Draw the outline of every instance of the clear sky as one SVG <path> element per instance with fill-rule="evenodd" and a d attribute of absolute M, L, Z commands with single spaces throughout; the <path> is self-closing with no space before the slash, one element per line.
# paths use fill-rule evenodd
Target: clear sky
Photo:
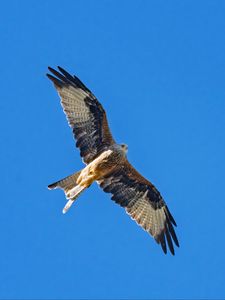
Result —
<path fill-rule="evenodd" d="M 0 298 L 44 299 L 98 298 L 102 299 L 155 298 L 159 299 L 178 298 L 216 299 L 225 297 L 225 185 L 224 181 L 225 167 L 225 34 L 225 1 L 177 1 L 61 1 L 1 1 L 0 51 L 1 63 L 1 121 L 1 204 L 0 221 L 1 235 L 0 258 Z M 176 255 L 164 254 L 152 238 L 132 221 L 123 210 L 95 185 L 85 192 L 66 215 L 61 214 L 66 200 L 62 191 L 48 191 L 47 185 L 82 168 L 82 163 L 60 105 L 58 95 L 45 75 L 49 65 L 53 67 L 59 65 L 76 75 L 90 88 L 106 109 L 111 129 L 116 140 L 129 145 L 128 157 L 131 163 L 160 190 L 178 224 L 177 231 L 181 247 L 176 249 Z"/>

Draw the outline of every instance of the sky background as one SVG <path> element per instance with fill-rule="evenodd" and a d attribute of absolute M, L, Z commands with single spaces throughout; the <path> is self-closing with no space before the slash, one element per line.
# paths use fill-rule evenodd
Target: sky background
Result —
<path fill-rule="evenodd" d="M 101 299 L 155 298 L 160 299 L 220 299 L 225 297 L 225 182 L 225 84 L 225 1 L 150 1 L 55 1 L 5 1 L 1 3 L 0 19 L 1 95 L 0 103 L 1 119 L 1 201 L 0 224 L 1 235 L 0 258 L 0 298 L 11 299 L 70 299 L 74 298 Z M 60 105 L 58 95 L 45 75 L 49 65 L 55 68 L 58 64 L 79 77 L 94 93 L 106 110 L 113 135 L 118 142 L 124 142 L 129 145 L 128 157 L 131 163 L 160 190 L 178 224 L 177 231 L 181 247 L 176 249 L 176 255 L 164 254 L 154 240 L 128 217 L 123 209 L 118 206 L 96 184 L 85 192 L 66 215 L 61 214 L 66 200 L 62 191 L 47 191 L 47 185 L 81 168 L 82 163 Z"/>

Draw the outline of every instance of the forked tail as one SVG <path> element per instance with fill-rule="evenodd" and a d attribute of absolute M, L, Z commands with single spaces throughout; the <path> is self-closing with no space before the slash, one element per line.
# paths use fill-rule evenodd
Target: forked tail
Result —
<path fill-rule="evenodd" d="M 65 195 L 68 200 L 66 204 L 63 209 L 63 213 L 66 213 L 76 199 L 88 186 L 81 186 L 76 183 L 77 180 L 81 172 L 81 171 L 78 172 L 73 174 L 48 186 L 48 189 L 53 189 L 60 188 L 64 190 Z"/>

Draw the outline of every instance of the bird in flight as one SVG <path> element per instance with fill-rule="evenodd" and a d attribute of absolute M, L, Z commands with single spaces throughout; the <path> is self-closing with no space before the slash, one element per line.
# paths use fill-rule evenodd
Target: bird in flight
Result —
<path fill-rule="evenodd" d="M 65 195 L 68 200 L 62 212 L 66 213 L 78 196 L 95 181 L 99 184 L 103 191 L 112 195 L 111 199 L 123 207 L 130 216 L 160 244 L 165 254 L 167 253 L 167 244 L 170 251 L 174 256 L 174 244 L 179 248 L 179 243 L 174 228 L 176 223 L 161 195 L 154 185 L 142 176 L 129 162 L 126 155 L 128 148 L 126 144 L 117 144 L 111 134 L 108 124 L 106 114 L 101 104 L 93 94 L 77 77 L 70 74 L 62 68 L 58 67 L 59 72 L 49 66 L 50 74 L 46 75 L 53 83 L 61 99 L 61 104 L 66 115 L 69 124 L 72 129 L 76 144 L 80 151 L 80 154 L 86 166 L 81 170 L 48 186 L 49 189 L 60 188 L 64 190 Z"/>

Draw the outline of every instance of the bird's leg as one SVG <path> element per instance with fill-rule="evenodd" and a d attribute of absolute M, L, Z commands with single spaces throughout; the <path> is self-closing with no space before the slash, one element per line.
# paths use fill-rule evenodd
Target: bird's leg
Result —
<path fill-rule="evenodd" d="M 69 193 L 66 194 L 66 196 L 68 200 L 66 204 L 63 209 L 63 213 L 66 213 L 77 198 L 87 187 L 88 186 L 84 186 L 76 185 L 75 187 L 71 189 Z"/>
<path fill-rule="evenodd" d="M 85 186 L 85 187 L 90 185 L 95 179 L 95 175 L 93 167 L 90 163 L 89 165 L 84 168 L 81 172 L 77 180 L 77 184 L 81 186 Z"/>

